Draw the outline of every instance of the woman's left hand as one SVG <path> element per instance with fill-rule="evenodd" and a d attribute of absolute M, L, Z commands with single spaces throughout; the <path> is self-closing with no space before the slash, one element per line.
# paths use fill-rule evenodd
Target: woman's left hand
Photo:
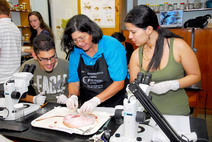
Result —
<path fill-rule="evenodd" d="M 174 90 L 175 92 L 178 88 L 179 90 L 179 82 L 176 80 L 168 80 L 170 81 L 165 81 L 157 83 L 154 84 L 150 83 L 150 91 L 157 94 L 163 94 L 169 91 L 170 90 Z"/>
<path fill-rule="evenodd" d="M 95 97 L 93 97 L 93 98 L 87 101 L 81 106 L 80 111 L 82 113 L 89 113 L 95 109 L 93 108 L 96 108 L 101 102 L 99 98 Z"/>

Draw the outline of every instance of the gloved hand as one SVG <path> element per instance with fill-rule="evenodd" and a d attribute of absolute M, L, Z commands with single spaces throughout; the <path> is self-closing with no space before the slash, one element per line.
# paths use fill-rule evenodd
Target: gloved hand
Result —
<path fill-rule="evenodd" d="M 66 106 L 69 108 L 73 109 L 77 109 L 78 107 L 78 99 L 77 95 L 71 95 L 70 99 L 69 97 L 68 100 L 66 102 Z"/>
<path fill-rule="evenodd" d="M 46 99 L 46 96 L 43 96 L 42 92 L 41 94 L 37 94 L 39 95 L 33 97 L 33 103 L 39 105 L 43 105 Z"/>
<path fill-rule="evenodd" d="M 60 96 L 56 96 L 57 102 L 59 104 L 66 104 L 66 101 L 69 99 L 63 94 L 58 95 Z"/>
<path fill-rule="evenodd" d="M 176 80 L 172 80 L 168 81 L 165 81 L 157 83 L 155 83 L 155 84 L 151 82 L 150 85 L 150 91 L 157 94 L 163 94 L 169 91 L 170 90 L 174 90 L 175 92 L 178 88 L 179 90 L 179 82 Z"/>
<path fill-rule="evenodd" d="M 87 101 L 81 106 L 80 111 L 82 113 L 88 113 L 92 111 L 93 111 L 94 108 L 98 106 L 101 102 L 99 98 L 95 97 L 93 97 L 93 98 Z"/>

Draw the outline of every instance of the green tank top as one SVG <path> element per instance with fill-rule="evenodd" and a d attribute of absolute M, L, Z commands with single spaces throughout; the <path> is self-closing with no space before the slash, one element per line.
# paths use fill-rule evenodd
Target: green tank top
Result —
<path fill-rule="evenodd" d="M 171 90 L 164 94 L 160 94 L 160 95 L 150 92 L 150 94 L 152 97 L 152 101 L 154 104 L 162 114 L 175 115 L 188 115 L 190 111 L 188 99 L 187 95 L 184 89 L 178 89 L 177 91 L 173 91 Z M 150 81 L 154 81 L 156 83 L 164 81 L 172 80 L 176 80 L 184 77 L 184 70 L 182 64 L 175 61 L 173 53 L 173 44 L 174 38 L 172 38 L 170 39 L 169 56 L 169 60 L 167 66 L 162 69 L 157 71 L 153 71 L 151 72 L 152 76 L 152 80 Z M 146 69 L 145 71 L 142 67 L 143 49 L 142 47 L 139 47 L 139 58 L 141 70 L 142 73 L 146 74 Z"/>

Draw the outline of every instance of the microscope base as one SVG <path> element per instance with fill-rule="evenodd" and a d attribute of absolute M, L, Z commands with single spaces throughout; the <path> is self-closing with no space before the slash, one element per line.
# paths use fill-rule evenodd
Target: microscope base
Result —
<path fill-rule="evenodd" d="M 142 124 L 139 124 L 137 136 L 136 138 L 129 138 L 129 136 L 124 136 L 124 124 L 122 124 L 117 130 L 114 134 L 110 139 L 110 142 L 121 142 L 125 141 L 130 142 L 136 142 L 140 141 L 145 142 L 151 142 L 153 134 L 158 131 L 154 128 L 150 126 Z"/>
<path fill-rule="evenodd" d="M 26 106 L 25 110 L 24 108 L 24 115 L 27 115 L 36 111 L 40 108 L 40 106 L 35 104 L 29 103 L 23 103 L 25 107 Z"/>
<path fill-rule="evenodd" d="M 24 116 L 25 116 L 36 111 L 40 108 L 40 106 L 35 104 L 29 103 L 22 103 L 24 106 Z M 0 117 L 1 115 L 4 119 L 5 117 L 5 120 L 15 120 L 21 117 L 16 118 L 15 115 L 16 114 L 12 114 L 10 115 L 9 113 L 9 117 L 8 115 L 7 117 L 8 111 L 0 111 Z"/>

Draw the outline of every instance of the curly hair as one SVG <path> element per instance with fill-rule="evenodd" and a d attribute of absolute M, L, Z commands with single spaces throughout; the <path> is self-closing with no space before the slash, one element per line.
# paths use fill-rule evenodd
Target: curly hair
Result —
<path fill-rule="evenodd" d="M 73 43 L 72 45 L 73 40 L 71 36 L 71 34 L 75 32 L 76 31 L 88 33 L 90 35 L 92 35 L 92 42 L 96 44 L 97 44 L 102 37 L 103 35 L 103 33 L 100 27 L 93 21 L 89 19 L 86 15 L 80 14 L 78 15 L 76 15 L 69 19 L 69 20 L 66 25 L 62 38 L 61 43 L 62 48 L 64 52 L 68 53 L 68 51 L 73 51 L 74 47 Z"/>

